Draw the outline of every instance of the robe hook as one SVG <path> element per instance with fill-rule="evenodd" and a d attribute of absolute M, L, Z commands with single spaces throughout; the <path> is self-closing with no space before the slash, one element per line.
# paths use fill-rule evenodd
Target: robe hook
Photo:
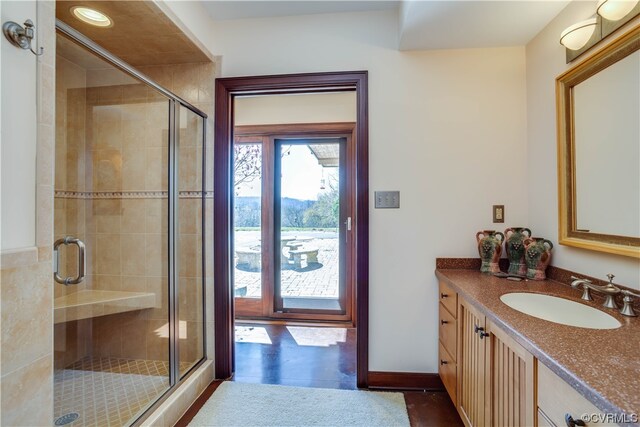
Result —
<path fill-rule="evenodd" d="M 39 53 L 34 50 L 31 45 L 35 32 L 35 28 L 33 22 L 28 18 L 24 23 L 24 27 L 13 21 L 8 21 L 4 23 L 2 28 L 6 38 L 15 46 L 24 49 L 29 49 L 34 55 L 39 56 L 43 55 L 43 47 L 39 47 Z"/>

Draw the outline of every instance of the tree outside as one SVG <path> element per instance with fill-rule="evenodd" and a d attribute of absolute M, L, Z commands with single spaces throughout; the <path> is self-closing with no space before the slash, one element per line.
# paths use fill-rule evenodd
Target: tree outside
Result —
<path fill-rule="evenodd" d="M 291 198 L 283 198 L 281 202 L 281 225 L 286 228 L 337 229 L 339 220 L 339 189 L 337 177 L 329 173 L 327 186 L 329 191 L 320 192 L 316 200 L 302 200 Z M 234 188 L 236 192 L 235 205 L 235 226 L 242 228 L 259 228 L 261 223 L 261 202 L 260 197 L 244 197 L 239 195 L 240 189 L 244 186 L 254 183 L 260 186 L 262 154 L 261 146 L 257 144 L 234 144 Z M 283 152 L 284 157 L 287 153 L 286 148 Z"/>

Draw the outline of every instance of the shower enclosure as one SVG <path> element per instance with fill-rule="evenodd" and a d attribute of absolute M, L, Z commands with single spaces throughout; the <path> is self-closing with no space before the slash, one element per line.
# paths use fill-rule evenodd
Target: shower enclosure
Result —
<path fill-rule="evenodd" d="M 55 289 L 54 315 L 55 331 L 54 420 L 57 425 L 130 425 L 165 395 L 204 359 L 204 270 L 205 200 L 208 196 L 205 186 L 205 114 L 103 50 L 63 23 L 58 22 L 56 73 L 56 124 L 54 230 L 55 237 L 53 285 Z"/>

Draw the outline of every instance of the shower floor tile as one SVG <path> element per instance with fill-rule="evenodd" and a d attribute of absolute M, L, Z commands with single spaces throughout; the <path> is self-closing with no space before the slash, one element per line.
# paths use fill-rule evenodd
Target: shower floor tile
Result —
<path fill-rule="evenodd" d="M 62 370 L 56 371 L 54 377 L 54 420 L 68 413 L 79 413 L 79 418 L 67 426 L 127 426 L 148 405 L 156 400 L 158 396 L 169 388 L 168 362 L 162 361 L 109 358 L 85 358 Z"/>

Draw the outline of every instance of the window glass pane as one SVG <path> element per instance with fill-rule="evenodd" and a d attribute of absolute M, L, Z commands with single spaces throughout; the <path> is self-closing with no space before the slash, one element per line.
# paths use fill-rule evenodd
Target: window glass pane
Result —
<path fill-rule="evenodd" d="M 283 309 L 311 309 L 340 310 L 340 256 L 339 233 L 340 201 L 340 183 L 339 168 L 340 144 L 315 143 L 311 144 L 280 145 L 281 166 L 280 225 L 281 268 L 280 275 L 280 293 L 283 299 Z"/>
<path fill-rule="evenodd" d="M 234 290 L 236 298 L 261 298 L 262 288 L 261 272 L 262 268 L 261 226 L 262 202 L 262 145 L 258 143 L 235 143 L 234 148 L 234 246 L 235 251 L 234 258 L 235 271 L 234 276 Z M 237 309 L 242 310 L 241 306 Z"/>

